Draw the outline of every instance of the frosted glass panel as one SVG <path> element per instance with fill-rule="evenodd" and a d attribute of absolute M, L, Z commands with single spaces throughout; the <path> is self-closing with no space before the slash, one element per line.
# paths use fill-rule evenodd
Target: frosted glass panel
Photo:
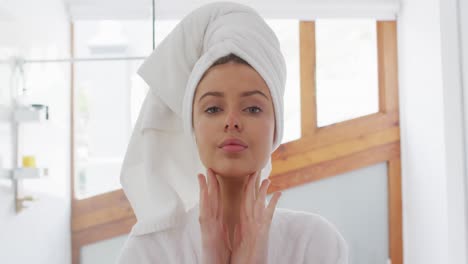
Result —
<path fill-rule="evenodd" d="M 124 235 L 110 239 L 101 241 L 85 246 L 81 248 L 81 259 L 80 264 L 115 264 L 118 257 L 124 244 L 127 239 L 127 235 Z"/>
<path fill-rule="evenodd" d="M 299 49 L 299 20 L 275 19 L 270 19 L 265 21 L 272 28 L 279 40 L 282 53 L 285 58 L 287 70 L 287 76 L 284 99 L 284 134 L 282 142 L 283 143 L 299 139 L 301 136 L 301 125 L 300 120 L 301 116 L 300 109 L 300 60 Z"/>
<path fill-rule="evenodd" d="M 389 239 L 388 230 L 388 205 L 387 166 L 385 162 L 351 172 L 293 188 L 284 191 L 278 203 L 278 207 L 286 208 L 316 213 L 324 217 L 336 226 L 347 242 L 350 252 L 350 264 L 386 264 L 389 255 L 388 250 Z"/>
<path fill-rule="evenodd" d="M 121 188 L 119 179 L 121 166 L 129 139 L 148 88 L 142 79 L 136 73 L 141 61 L 114 61 L 80 62 L 75 64 L 75 108 L 74 112 L 75 132 L 75 192 L 78 199 L 95 195 Z"/>
<path fill-rule="evenodd" d="M 378 111 L 378 70 L 376 24 L 375 20 L 356 19 L 350 20 L 326 19 L 316 21 L 316 58 L 317 122 L 320 127 L 374 113 Z"/>
<path fill-rule="evenodd" d="M 75 152 L 75 195 L 79 199 L 99 194 L 121 188 L 119 180 L 120 169 L 129 139 L 148 88 L 144 82 L 136 73 L 143 60 L 115 60 L 113 61 L 88 61 L 75 63 L 75 76 L 74 80 L 75 102 L 74 116 L 75 138 L 74 146 Z M 87 20 L 85 21 L 76 21 L 74 25 L 74 38 L 75 56 L 81 58 L 120 57 L 146 57 L 152 52 L 152 33 L 151 20 Z M 156 34 L 161 35 L 165 28 L 157 27 Z"/>

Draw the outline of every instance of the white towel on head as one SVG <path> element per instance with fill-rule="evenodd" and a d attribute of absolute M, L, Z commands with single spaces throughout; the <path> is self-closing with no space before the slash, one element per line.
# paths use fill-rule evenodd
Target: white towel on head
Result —
<path fill-rule="evenodd" d="M 275 111 L 276 133 L 272 152 L 280 145 L 283 133 L 283 99 L 286 76 L 286 66 L 277 37 L 257 12 L 248 6 L 230 2 L 218 2 L 205 5 L 193 11 L 184 18 L 143 63 L 138 72 L 150 87 L 145 99 L 131 137 L 121 171 L 121 184 L 138 220 L 131 232 L 136 235 L 158 231 L 178 225 L 182 215 L 198 203 L 199 189 L 197 181 L 197 173 L 207 173 L 200 160 L 191 124 L 193 96 L 198 82 L 205 71 L 220 57 L 233 53 L 248 62 L 264 79 L 270 90 Z M 267 178 L 271 171 L 271 157 L 261 172 L 261 179 Z"/>

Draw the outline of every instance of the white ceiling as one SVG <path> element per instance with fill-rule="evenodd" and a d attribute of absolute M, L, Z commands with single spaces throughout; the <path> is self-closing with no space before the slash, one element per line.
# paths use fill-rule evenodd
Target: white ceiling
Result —
<path fill-rule="evenodd" d="M 0 20 L 13 19 L 45 19 L 49 17 L 64 16 L 67 20 L 112 19 L 151 19 L 152 13 L 152 0 L 147 0 L 0 0 Z M 267 18 L 290 18 L 307 20 L 317 17 L 329 17 L 346 16 L 394 18 L 395 14 L 398 10 L 399 0 L 230 0 L 240 3 L 246 4 L 254 8 L 263 16 Z M 155 0 L 156 19 L 179 19 L 201 5 L 220 0 Z"/>
<path fill-rule="evenodd" d="M 63 0 L 67 8 L 72 19 L 101 19 L 104 17 L 110 19 L 116 18 L 119 19 L 150 19 L 152 16 L 152 1 L 150 0 L 89 0 Z M 218 0 L 155 0 L 155 9 L 156 17 L 162 19 L 172 18 L 179 19 L 198 7 L 207 3 L 220 1 Z M 265 0 L 230 0 L 235 2 L 247 4 L 259 10 L 265 11 L 269 13 L 273 11 L 278 10 L 275 6 L 275 1 L 277 6 L 278 2 L 286 3 L 285 1 Z"/>
<path fill-rule="evenodd" d="M 152 0 L 63 0 L 69 15 L 72 20 L 91 19 L 150 19 L 152 15 Z"/>
<path fill-rule="evenodd" d="M 308 20 L 317 17 L 341 17 L 345 16 L 352 17 L 370 17 L 389 18 L 394 19 L 399 7 L 399 0 L 229 0 L 236 2 L 245 4 L 250 6 L 257 10 L 262 16 L 269 18 L 287 18 Z M 70 17 L 73 19 L 144 19 L 151 18 L 152 0 L 63 0 L 69 11 Z M 220 0 L 155 0 L 156 19 L 166 19 L 168 18 L 179 19 L 198 7 L 205 4 L 218 1 Z"/>
<path fill-rule="evenodd" d="M 62 0 L 0 0 L 0 21 L 23 20 L 29 21 L 46 20 L 51 19 L 55 20 L 60 19 L 68 19 L 68 14 L 66 11 L 65 6 Z"/>

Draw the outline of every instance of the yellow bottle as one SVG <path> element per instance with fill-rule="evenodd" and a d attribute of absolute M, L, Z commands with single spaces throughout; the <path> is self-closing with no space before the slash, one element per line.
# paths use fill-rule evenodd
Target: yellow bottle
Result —
<path fill-rule="evenodd" d="M 22 162 L 22 166 L 26 168 L 35 168 L 36 166 L 36 161 L 34 156 L 23 156 Z"/>

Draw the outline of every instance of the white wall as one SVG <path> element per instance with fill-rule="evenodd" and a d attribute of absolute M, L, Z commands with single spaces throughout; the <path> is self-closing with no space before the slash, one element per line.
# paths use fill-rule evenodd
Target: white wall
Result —
<path fill-rule="evenodd" d="M 465 134 L 465 161 L 464 159 L 465 167 L 465 171 L 468 172 L 468 156 L 466 153 L 468 150 L 468 0 L 459 0 L 458 11 L 460 39 L 459 37 L 459 45 L 461 49 L 461 55 L 460 57 L 462 61 L 462 75 L 461 82 L 463 86 L 464 117 L 465 131 L 464 129 Z M 465 195 L 464 199 L 466 208 L 468 204 L 468 173 L 465 173 Z M 468 221 L 465 221 L 465 233 L 468 238 Z M 465 252 L 468 252 L 468 242 L 466 242 L 464 248 Z M 468 214 L 465 210 L 465 215 Z M 468 260 L 464 262 L 468 262 Z"/>
<path fill-rule="evenodd" d="M 464 123 L 464 107 L 461 68 L 461 53 L 459 25 L 458 0 L 444 0 L 440 2 L 441 26 L 441 45 L 444 103 L 446 151 L 447 208 L 448 230 L 448 252 L 449 254 L 448 263 L 467 263 L 467 258 L 466 251 L 467 247 L 466 226 L 467 222 L 466 213 L 466 203 L 465 196 L 466 190 L 465 186 L 466 176 L 465 168 L 466 156 L 465 151 L 466 123 Z"/>
<path fill-rule="evenodd" d="M 400 94 L 403 194 L 404 263 L 466 263 L 466 229 L 464 176 L 463 123 L 460 76 L 457 60 L 459 54 L 456 27 L 457 17 L 456 0 L 403 0 L 401 13 L 398 19 L 399 81 Z"/>
<path fill-rule="evenodd" d="M 33 124 L 21 125 L 22 133 L 21 139 L 22 147 L 20 154 L 36 153 L 38 165 L 49 166 L 49 175 L 47 179 L 25 181 L 23 193 L 40 199 L 19 214 L 15 214 L 13 189 L 9 180 L 0 180 L 0 263 L 33 263 L 62 264 L 71 263 L 70 232 L 70 115 L 69 107 L 70 89 L 70 64 L 26 64 L 27 84 L 31 89 L 34 103 L 43 103 L 49 105 L 50 115 L 50 122 L 43 124 Z M 12 14 L 16 15 L 13 20 L 4 20 L 0 22 L 0 61 L 14 55 L 20 55 L 28 59 L 52 59 L 69 57 L 69 25 L 63 3 L 57 0 L 40 1 L 40 3 L 20 1 L 10 1 Z M 12 139 L 10 125 L 0 122 L 0 156 L 2 156 L 4 165 L 10 168 L 13 164 L 11 146 Z M 10 74 L 8 65 L 1 65 L 1 104 L 8 104 L 10 92 L 8 87 Z M 30 4 L 22 7 L 25 12 L 12 12 L 21 9 L 19 3 Z"/>
<path fill-rule="evenodd" d="M 460 47 L 462 48 L 461 53 L 462 51 L 462 71 L 463 75 L 462 82 L 464 86 L 464 96 L 465 102 L 468 102 L 468 0 L 459 0 L 459 17 L 460 21 L 459 23 L 460 27 L 461 39 L 461 43 Z M 465 112 L 465 118 L 468 118 L 468 112 Z M 465 122 L 468 123 L 468 119 L 465 119 Z M 465 107 L 465 111 L 467 111 L 468 107 Z"/>

